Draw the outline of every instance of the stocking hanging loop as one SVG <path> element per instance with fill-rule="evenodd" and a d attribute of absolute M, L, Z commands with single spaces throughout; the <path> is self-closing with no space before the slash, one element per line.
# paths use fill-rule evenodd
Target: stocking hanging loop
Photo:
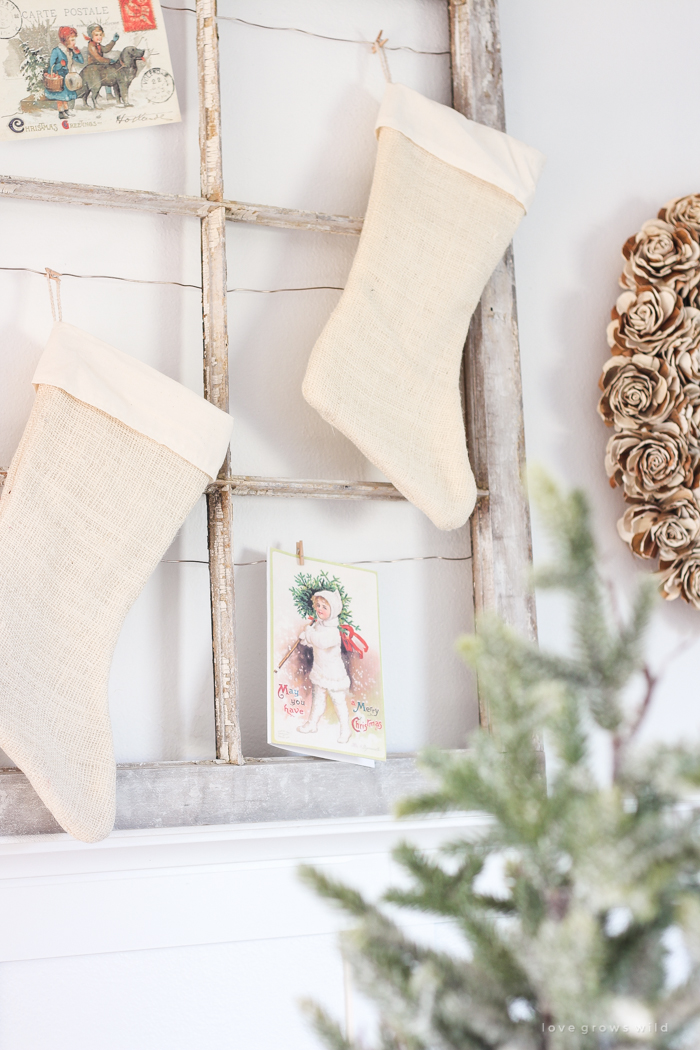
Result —
<path fill-rule="evenodd" d="M 61 274 L 47 267 L 45 269 L 47 278 L 52 317 L 54 321 L 62 321 L 61 286 Z"/>
<path fill-rule="evenodd" d="M 392 83 L 392 80 L 385 49 L 385 46 L 388 42 L 388 38 L 382 38 L 383 31 L 380 30 L 375 41 L 372 44 L 371 52 L 378 55 L 382 65 L 382 69 L 387 83 Z"/>

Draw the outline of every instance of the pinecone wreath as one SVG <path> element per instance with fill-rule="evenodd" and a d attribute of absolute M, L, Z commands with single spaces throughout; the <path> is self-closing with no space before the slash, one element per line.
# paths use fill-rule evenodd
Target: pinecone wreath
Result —
<path fill-rule="evenodd" d="M 624 290 L 617 300 L 607 332 L 612 355 L 603 368 L 599 384 L 602 391 L 598 409 L 606 424 L 616 430 L 607 444 L 605 466 L 612 487 L 620 486 L 629 508 L 618 522 L 618 533 L 638 557 L 659 560 L 657 575 L 663 597 L 671 600 L 680 596 L 700 611 L 700 193 L 672 200 L 623 245 L 624 266 L 620 281 Z"/>

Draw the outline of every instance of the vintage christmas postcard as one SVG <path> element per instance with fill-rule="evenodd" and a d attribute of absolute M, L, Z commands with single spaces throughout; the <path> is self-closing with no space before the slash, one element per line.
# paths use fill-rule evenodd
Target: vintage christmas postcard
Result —
<path fill-rule="evenodd" d="M 268 742 L 292 752 L 367 765 L 386 758 L 385 727 L 381 664 L 377 573 L 307 557 L 302 567 L 294 555 L 272 549 L 268 555 Z"/>
<path fill-rule="evenodd" d="M 0 0 L 0 140 L 7 140 L 119 130 L 180 121 L 180 116 L 167 41 L 159 0 L 105 0 L 92 6 L 41 6 L 38 0 L 23 0 L 19 6 L 12 0 Z"/>

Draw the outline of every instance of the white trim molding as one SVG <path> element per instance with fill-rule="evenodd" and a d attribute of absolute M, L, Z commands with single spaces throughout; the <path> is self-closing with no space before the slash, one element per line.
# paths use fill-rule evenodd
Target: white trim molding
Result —
<path fill-rule="evenodd" d="M 304 888 L 295 872 L 301 861 L 323 867 L 337 877 L 379 894 L 398 876 L 390 854 L 397 842 L 407 839 L 428 852 L 459 836 L 479 834 L 489 823 L 485 815 L 459 813 L 398 821 L 387 817 L 304 820 L 168 829 L 116 831 L 100 843 L 84 844 L 64 834 L 0 838 L 0 893 L 4 919 L 0 950 L 0 962 L 214 943 L 257 940 L 334 933 L 345 924 L 339 913 Z M 423 917 L 411 916 L 412 925 Z"/>

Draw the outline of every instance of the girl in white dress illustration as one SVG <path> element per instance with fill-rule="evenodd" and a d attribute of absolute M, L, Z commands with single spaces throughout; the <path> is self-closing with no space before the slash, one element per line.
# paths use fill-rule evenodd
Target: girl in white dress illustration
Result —
<path fill-rule="evenodd" d="M 319 723 L 326 709 L 326 699 L 329 694 L 339 721 L 338 743 L 346 744 L 352 735 L 347 699 L 350 682 L 341 654 L 341 635 L 339 620 L 343 605 L 341 595 L 335 590 L 321 590 L 314 594 L 311 601 L 316 618 L 300 635 L 300 643 L 313 649 L 313 665 L 309 677 L 312 684 L 312 705 L 309 719 L 298 728 L 298 732 L 310 734 L 317 732 Z"/>

